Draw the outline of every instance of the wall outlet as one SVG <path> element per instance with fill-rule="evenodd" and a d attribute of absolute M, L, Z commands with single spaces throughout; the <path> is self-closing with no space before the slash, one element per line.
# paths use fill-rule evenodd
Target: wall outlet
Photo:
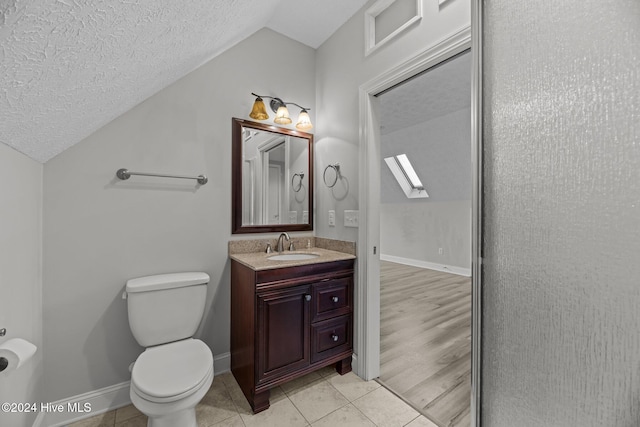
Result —
<path fill-rule="evenodd" d="M 359 225 L 359 211 L 355 210 L 345 210 L 344 213 L 344 226 L 347 227 L 358 227 Z"/>
<path fill-rule="evenodd" d="M 329 210 L 328 213 L 328 225 L 331 226 L 335 226 L 335 210 Z"/>
<path fill-rule="evenodd" d="M 438 251 L 439 255 L 443 255 L 443 248 L 439 248 Z"/>

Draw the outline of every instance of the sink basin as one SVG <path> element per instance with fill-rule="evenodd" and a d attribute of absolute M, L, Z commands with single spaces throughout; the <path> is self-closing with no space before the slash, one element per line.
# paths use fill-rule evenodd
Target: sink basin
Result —
<path fill-rule="evenodd" d="M 290 253 L 286 254 L 280 254 L 267 257 L 269 260 L 278 261 L 292 261 L 307 260 L 316 258 L 320 255 L 309 253 Z"/>

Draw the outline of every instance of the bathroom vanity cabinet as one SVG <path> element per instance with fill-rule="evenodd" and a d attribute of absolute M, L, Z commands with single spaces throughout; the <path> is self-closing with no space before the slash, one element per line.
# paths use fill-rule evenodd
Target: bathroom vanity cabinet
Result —
<path fill-rule="evenodd" d="M 231 366 L 232 372 L 254 411 L 259 412 L 269 408 L 269 390 L 273 387 L 328 365 L 334 365 L 341 375 L 351 371 L 351 360 L 353 348 L 353 259 L 263 270 L 255 270 L 232 259 L 231 267 Z"/>

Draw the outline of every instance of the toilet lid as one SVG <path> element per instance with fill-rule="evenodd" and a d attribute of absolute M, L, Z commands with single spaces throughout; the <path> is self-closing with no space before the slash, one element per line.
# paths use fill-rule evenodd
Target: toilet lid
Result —
<path fill-rule="evenodd" d="M 204 381 L 213 369 L 213 356 L 207 345 L 200 340 L 192 339 L 187 339 L 180 341 L 157 346 L 146 349 L 137 359 L 132 370 L 132 383 L 137 391 L 145 397 L 158 401 L 169 400 L 173 397 L 178 398 L 191 394 L 190 391 L 197 388 Z"/>

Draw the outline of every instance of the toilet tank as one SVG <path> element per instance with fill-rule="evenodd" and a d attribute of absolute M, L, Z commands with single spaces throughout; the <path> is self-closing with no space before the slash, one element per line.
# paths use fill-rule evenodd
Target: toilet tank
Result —
<path fill-rule="evenodd" d="M 126 290 L 128 305 L 128 314 L 130 328 L 137 342 L 144 347 L 148 347 L 192 337 L 199 325 L 203 317 L 209 276 L 202 272 L 185 272 L 142 277 L 128 280 L 126 284 Z"/>

